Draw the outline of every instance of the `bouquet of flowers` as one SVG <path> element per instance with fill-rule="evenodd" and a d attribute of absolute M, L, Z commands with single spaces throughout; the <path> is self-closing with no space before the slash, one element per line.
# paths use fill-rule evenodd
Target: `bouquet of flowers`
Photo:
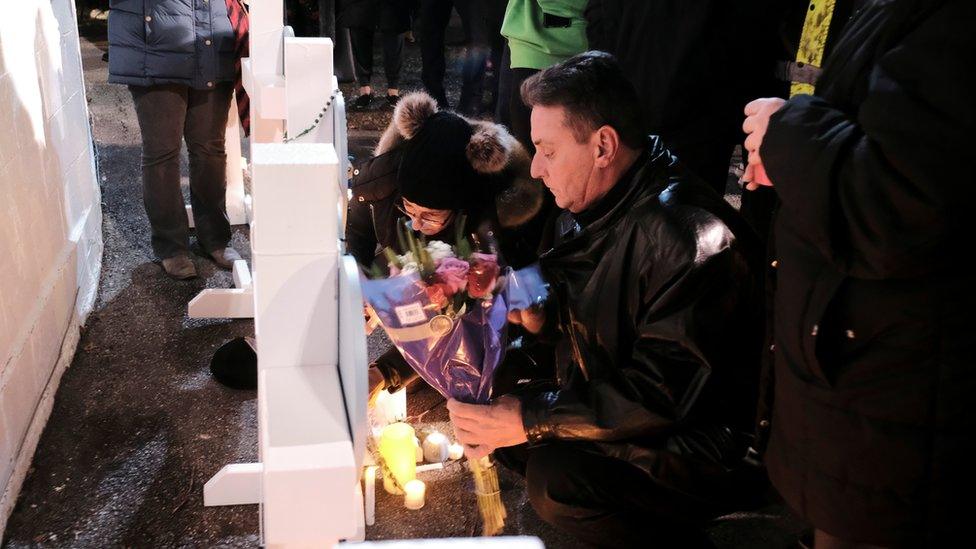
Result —
<path fill-rule="evenodd" d="M 537 266 L 516 270 L 500 267 L 497 254 L 478 252 L 460 232 L 464 224 L 461 218 L 455 245 L 419 238 L 404 224 L 398 234 L 404 254 L 398 255 L 388 248 L 384 251 L 389 267 L 387 275 L 380 266 L 374 266 L 371 279 L 363 281 L 363 295 L 386 333 L 408 363 L 420 376 L 444 396 L 468 403 L 485 404 L 490 401 L 494 373 L 504 356 L 507 339 L 507 312 L 513 309 L 525 309 L 546 299 L 547 289 Z M 505 515 L 498 489 L 497 472 L 489 460 L 471 463 L 485 535 L 495 534 L 503 528 Z"/>

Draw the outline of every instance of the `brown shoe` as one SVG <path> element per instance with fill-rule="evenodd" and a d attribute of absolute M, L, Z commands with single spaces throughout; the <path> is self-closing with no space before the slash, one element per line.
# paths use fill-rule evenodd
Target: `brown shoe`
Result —
<path fill-rule="evenodd" d="M 218 267 L 227 270 L 232 270 L 234 261 L 244 259 L 233 247 L 227 247 L 215 250 L 209 254 Z"/>
<path fill-rule="evenodd" d="M 164 271 L 171 277 L 178 280 L 186 280 L 196 278 L 198 275 L 194 264 L 188 255 L 178 255 L 169 258 L 163 259 L 162 264 Z"/>

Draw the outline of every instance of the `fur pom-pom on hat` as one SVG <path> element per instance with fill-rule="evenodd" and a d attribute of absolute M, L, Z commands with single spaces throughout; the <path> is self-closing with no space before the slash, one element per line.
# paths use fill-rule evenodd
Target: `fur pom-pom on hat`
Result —
<path fill-rule="evenodd" d="M 412 139 L 420 130 L 426 120 L 439 111 L 436 100 L 425 92 L 413 92 L 404 95 L 397 103 L 393 113 L 392 121 L 401 136 L 406 139 Z"/>

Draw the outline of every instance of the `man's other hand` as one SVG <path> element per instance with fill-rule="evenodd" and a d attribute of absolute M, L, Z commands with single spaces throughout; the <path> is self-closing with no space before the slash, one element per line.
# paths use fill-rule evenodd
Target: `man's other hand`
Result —
<path fill-rule="evenodd" d="M 457 439 L 464 447 L 465 453 L 469 459 L 476 460 L 489 454 L 497 448 L 513 446 L 526 442 L 527 438 L 522 422 L 521 402 L 512 396 L 503 396 L 490 405 L 475 405 L 462 403 L 452 399 L 448 401 L 447 405 Z"/>
<path fill-rule="evenodd" d="M 539 306 L 534 306 L 527 309 L 516 310 L 512 310 L 508 312 L 507 318 L 510 323 L 522 325 L 527 331 L 533 334 L 538 334 L 542 329 L 545 323 L 546 318 L 544 309 Z"/>

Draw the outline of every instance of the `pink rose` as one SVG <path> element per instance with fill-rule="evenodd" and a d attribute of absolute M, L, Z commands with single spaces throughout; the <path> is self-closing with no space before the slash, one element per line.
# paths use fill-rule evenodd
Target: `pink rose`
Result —
<path fill-rule="evenodd" d="M 451 289 L 446 284 L 440 283 L 435 283 L 427 286 L 426 291 L 429 299 L 437 308 L 441 309 L 447 305 L 449 296 L 447 292 Z"/>
<path fill-rule="evenodd" d="M 455 258 L 444 258 L 436 269 L 435 276 L 437 280 L 450 288 L 450 295 L 465 290 L 467 283 L 467 277 L 470 266 L 467 261 Z"/>
<path fill-rule="evenodd" d="M 493 255 L 487 254 L 472 254 L 472 259 L 477 255 L 483 257 L 479 259 L 475 258 L 475 261 L 468 271 L 468 294 L 473 298 L 486 298 L 490 296 L 500 269 Z M 490 260 L 484 258 L 490 256 Z"/>
<path fill-rule="evenodd" d="M 498 263 L 496 254 L 482 253 L 478 252 L 474 252 L 470 254 L 470 259 L 472 263 L 478 262 L 480 261 L 497 264 Z"/>

